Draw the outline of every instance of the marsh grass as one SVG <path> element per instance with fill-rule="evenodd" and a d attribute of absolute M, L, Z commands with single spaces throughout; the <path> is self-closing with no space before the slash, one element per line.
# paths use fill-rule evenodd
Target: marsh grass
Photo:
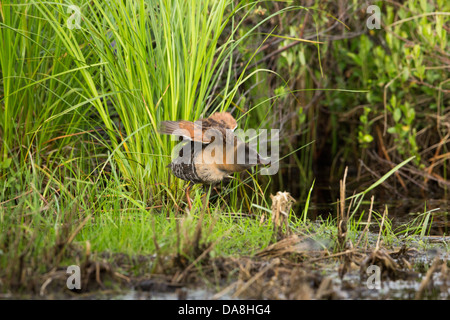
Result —
<path fill-rule="evenodd" d="M 304 9 L 297 6 L 288 6 L 265 17 L 250 27 L 244 28 L 244 21 L 260 2 L 159 0 L 151 1 L 78 1 L 82 16 L 79 29 L 66 27 L 71 14 L 68 1 L 24 1 L 19 3 L 7 0 L 0 5 L 0 249 L 0 291 L 21 290 L 37 292 L 42 288 L 42 277 L 71 264 L 85 264 L 103 253 L 155 256 L 145 272 L 164 272 L 165 257 L 178 257 L 185 267 L 200 268 L 203 259 L 210 257 L 228 257 L 253 256 L 271 244 L 274 232 L 269 199 L 272 177 L 260 178 L 258 169 L 235 176 L 218 195 L 197 186 L 193 191 L 193 210 L 187 214 L 184 204 L 184 183 L 170 176 L 165 167 L 170 162 L 170 152 L 176 142 L 158 134 L 158 123 L 164 120 L 197 119 L 213 112 L 234 109 L 241 128 L 263 126 L 277 99 L 295 93 L 286 88 L 283 94 L 262 100 L 247 109 L 235 103 L 240 89 L 267 72 L 279 77 L 276 73 L 267 69 L 249 68 L 269 37 L 266 33 L 256 50 L 252 51 L 238 74 L 233 74 L 238 49 L 265 23 L 280 14 Z M 338 222 L 332 218 L 317 223 L 307 220 L 314 184 L 304 190 L 305 206 L 289 212 L 288 228 L 294 233 L 335 240 Z M 313 151 L 309 147 L 317 133 L 310 131 L 301 137 L 302 147 L 295 146 L 286 138 L 288 150 L 281 160 L 289 157 L 299 167 L 301 177 L 306 180 L 312 177 Z M 347 239 L 355 239 L 363 226 L 362 214 L 356 217 L 365 196 L 410 160 L 409 159 L 393 169 L 366 190 L 347 199 L 352 201 Z M 423 214 L 416 229 L 407 229 L 423 236 L 431 223 L 430 210 Z M 391 224 L 386 218 L 382 229 L 384 238 L 392 234 Z"/>
<path fill-rule="evenodd" d="M 36 210 L 64 215 L 73 206 L 80 218 L 89 214 L 102 225 L 111 221 L 116 229 L 122 220 L 136 220 L 127 231 L 142 234 L 150 230 L 141 229 L 162 206 L 169 212 L 181 207 L 183 184 L 164 169 L 170 159 L 170 151 L 175 142 L 157 134 L 158 123 L 163 120 L 196 119 L 215 110 L 227 110 L 238 88 L 248 77 L 243 71 L 237 83 L 232 83 L 229 68 L 234 62 L 233 52 L 252 32 L 234 37 L 243 19 L 237 20 L 234 14 L 245 6 L 249 13 L 255 5 L 222 0 L 190 3 L 182 1 L 139 1 L 126 3 L 119 1 L 82 1 L 78 3 L 82 15 L 79 28 L 69 28 L 67 24 L 72 15 L 68 2 L 25 1 L 19 4 L 13 1 L 3 1 L 0 10 L 0 47 L 1 93 L 0 98 L 1 148 L 0 165 L 2 213 L 23 206 L 26 215 L 37 217 Z M 231 213 L 244 207 L 237 197 L 245 191 L 237 181 L 231 195 L 232 205 L 227 207 Z M 251 202 L 262 203 L 264 194 L 258 193 L 247 199 L 247 208 Z M 225 86 L 219 85 L 219 74 L 228 74 Z M 2 228 L 18 227 L 8 218 Z M 134 239 L 131 249 L 148 239 Z M 126 237 L 126 233 L 105 233 L 109 236 Z M 25 223 L 30 229 L 39 228 L 39 223 Z M 260 190 L 256 177 L 249 180 Z M 53 220 L 42 222 L 50 226 L 56 226 Z M 111 244 L 99 242 L 99 247 L 105 248 Z M 196 189 L 196 201 L 203 193 Z M 107 212 L 116 212 L 112 217 Z"/>

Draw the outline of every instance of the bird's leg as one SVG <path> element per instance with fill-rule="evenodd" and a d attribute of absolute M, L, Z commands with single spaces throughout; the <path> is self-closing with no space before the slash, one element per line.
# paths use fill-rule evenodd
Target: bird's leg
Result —
<path fill-rule="evenodd" d="M 225 204 L 226 204 L 226 200 L 224 199 L 220 193 L 220 192 L 216 186 L 215 185 L 214 189 L 217 194 L 218 198 L 219 196 L 220 198 L 223 202 Z"/>
<path fill-rule="evenodd" d="M 189 183 L 187 188 L 186 189 L 186 196 L 188 207 L 189 207 L 189 211 L 191 211 L 192 207 L 192 203 L 189 195 L 189 192 L 192 186 L 191 183 Z"/>
<path fill-rule="evenodd" d="M 208 193 L 207 185 L 203 184 L 202 187 L 202 189 L 203 193 L 201 197 L 204 198 L 206 198 Z"/>
<path fill-rule="evenodd" d="M 203 205 L 208 211 L 209 216 L 211 216 L 211 214 L 209 204 L 209 199 L 211 195 L 211 190 L 212 188 L 210 184 L 207 188 L 204 184 L 204 200 Z M 209 198 L 208 196 L 209 193 Z"/>
<path fill-rule="evenodd" d="M 208 194 L 209 193 L 205 192 L 204 193 L 202 196 L 202 216 L 207 208 L 208 212 L 208 214 L 211 215 L 210 213 L 209 206 L 209 199 Z"/>

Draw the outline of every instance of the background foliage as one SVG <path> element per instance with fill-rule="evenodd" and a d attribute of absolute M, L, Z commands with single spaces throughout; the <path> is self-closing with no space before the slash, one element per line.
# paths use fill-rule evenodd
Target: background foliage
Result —
<path fill-rule="evenodd" d="M 279 174 L 263 178 L 254 171 L 238 175 L 214 201 L 211 211 L 263 215 L 269 206 L 269 195 L 281 190 L 288 190 L 299 203 L 309 202 L 310 189 L 316 179 L 312 200 L 315 204 L 337 200 L 338 185 L 345 168 L 349 166 L 348 189 L 361 191 L 411 155 L 416 159 L 384 182 L 386 199 L 411 197 L 448 199 L 450 148 L 450 56 L 449 44 L 450 2 L 442 0 L 374 1 L 258 1 L 210 0 L 202 1 L 160 0 L 110 1 L 86 0 L 78 1 L 81 17 L 78 27 L 72 28 L 76 14 L 70 1 L 7 1 L 0 2 L 0 275 L 6 277 L 12 286 L 24 283 L 25 274 L 47 270 L 78 253 L 68 250 L 73 243 L 91 241 L 93 251 L 152 252 L 159 250 L 154 237 L 159 236 L 161 248 L 174 248 L 177 213 L 184 211 L 183 182 L 175 178 L 165 169 L 175 142 L 157 134 L 158 123 L 164 120 L 195 120 L 217 110 L 228 110 L 238 119 L 240 128 L 280 128 L 281 160 Z M 262 247 L 268 244 L 268 226 L 220 218 L 214 240 L 227 231 L 234 232 L 241 245 L 253 241 Z M 381 10 L 380 29 L 368 29 L 366 23 L 370 14 L 366 11 L 368 4 L 377 4 Z M 202 189 L 194 190 L 196 208 L 202 207 Z M 29 269 L 24 269 L 23 261 L 28 261 Z M 222 250 L 231 250 L 232 243 Z"/>

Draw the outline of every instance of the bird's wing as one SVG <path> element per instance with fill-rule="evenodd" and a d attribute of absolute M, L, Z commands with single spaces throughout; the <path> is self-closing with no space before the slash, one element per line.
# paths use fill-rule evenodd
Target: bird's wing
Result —
<path fill-rule="evenodd" d="M 193 122 L 182 120 L 180 121 L 163 121 L 160 126 L 159 133 L 164 134 L 182 136 L 186 138 L 195 142 L 200 142 L 204 144 L 209 144 L 217 138 L 223 137 L 221 130 L 220 130 L 213 126 L 204 125 L 202 120 Z"/>
<path fill-rule="evenodd" d="M 217 112 L 213 114 L 208 118 L 202 119 L 201 118 L 202 126 L 205 127 L 213 128 L 215 127 L 232 130 L 233 131 L 237 128 L 237 123 L 233 116 L 228 112 Z"/>

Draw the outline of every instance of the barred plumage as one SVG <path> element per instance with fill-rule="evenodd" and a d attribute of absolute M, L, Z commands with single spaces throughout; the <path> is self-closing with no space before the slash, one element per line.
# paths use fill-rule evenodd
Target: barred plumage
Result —
<path fill-rule="evenodd" d="M 183 157 L 183 153 L 186 149 L 181 149 L 178 157 L 173 160 L 168 166 L 171 170 L 174 175 L 180 179 L 194 183 L 195 184 L 203 182 L 199 177 L 196 171 L 194 160 L 195 156 L 195 152 L 190 152 L 190 156 L 186 157 Z M 190 142 L 191 151 L 195 149 L 195 142 Z"/>
<path fill-rule="evenodd" d="M 184 120 L 176 121 L 165 121 L 161 123 L 160 129 L 160 133 L 165 134 L 182 136 L 191 142 L 184 145 L 181 149 L 178 156 L 168 166 L 175 176 L 190 183 L 186 191 L 189 207 L 191 207 L 189 195 L 189 189 L 191 185 L 199 183 L 213 185 L 220 182 L 234 172 L 240 172 L 262 163 L 261 158 L 257 152 L 246 143 L 240 140 L 233 132 L 237 128 L 237 123 L 230 113 L 226 112 L 218 112 L 205 119 L 201 119 L 194 122 Z M 245 160 L 238 163 L 238 154 L 245 155 Z M 252 163 L 249 159 L 257 159 L 257 163 Z M 213 153 L 209 152 L 205 152 L 208 148 L 214 150 Z"/>

